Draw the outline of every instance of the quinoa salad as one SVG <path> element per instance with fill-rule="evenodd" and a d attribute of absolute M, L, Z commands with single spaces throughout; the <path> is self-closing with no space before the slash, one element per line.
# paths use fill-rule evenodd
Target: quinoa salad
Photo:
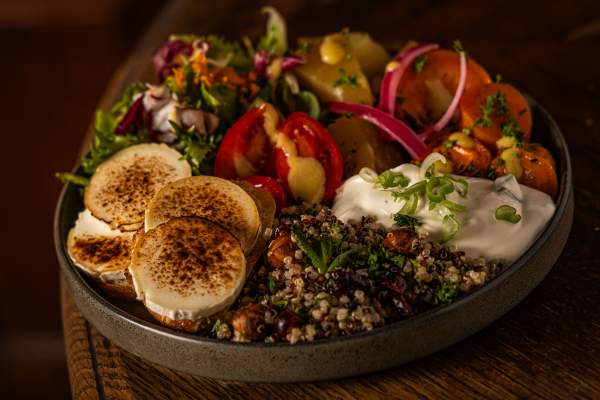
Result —
<path fill-rule="evenodd" d="M 388 231 L 368 217 L 348 223 L 339 221 L 327 207 L 302 205 L 283 209 L 276 226 L 273 240 L 266 257 L 259 265 L 254 276 L 244 288 L 240 298 L 231 311 L 212 326 L 211 335 L 217 338 L 235 341 L 282 341 L 293 343 L 372 330 L 377 327 L 407 318 L 436 306 L 450 303 L 457 297 L 484 285 L 502 269 L 502 264 L 486 262 L 483 258 L 474 259 L 466 258 L 463 252 L 440 245 L 428 240 L 426 232 L 402 228 Z M 323 257 L 322 274 L 316 269 L 307 253 L 300 248 L 307 245 L 316 249 L 328 248 L 317 256 Z"/>

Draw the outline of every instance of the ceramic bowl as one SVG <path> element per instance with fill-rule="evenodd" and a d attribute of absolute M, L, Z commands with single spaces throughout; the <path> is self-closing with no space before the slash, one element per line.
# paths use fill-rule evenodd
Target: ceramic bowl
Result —
<path fill-rule="evenodd" d="M 272 382 L 290 382 L 324 380 L 363 374 L 403 364 L 435 352 L 466 338 L 494 321 L 514 307 L 538 285 L 555 263 L 567 241 L 573 217 L 573 200 L 569 154 L 564 138 L 551 116 L 534 99 L 530 99 L 534 122 L 533 137 L 547 147 L 556 158 L 559 176 L 559 189 L 556 212 L 541 235 L 525 254 L 488 284 L 448 305 L 435 308 L 411 318 L 363 333 L 299 344 L 232 343 L 180 332 L 161 326 L 150 317 L 141 304 L 120 302 L 105 298 L 80 272 L 69 259 L 66 249 L 66 236 L 83 206 L 79 190 L 71 185 L 65 185 L 57 205 L 54 224 L 54 236 L 57 255 L 69 291 L 84 317 L 92 323 L 100 333 L 120 347 L 145 359 L 172 369 L 196 375 L 229 380 Z"/>

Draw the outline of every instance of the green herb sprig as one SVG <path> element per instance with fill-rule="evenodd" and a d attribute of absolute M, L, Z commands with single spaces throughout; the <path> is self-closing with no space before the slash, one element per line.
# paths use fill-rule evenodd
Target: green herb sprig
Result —
<path fill-rule="evenodd" d="M 348 85 L 354 88 L 358 87 L 358 77 L 355 75 L 349 75 L 344 68 L 339 68 L 339 70 L 340 76 L 334 81 L 333 85 L 337 87 L 343 85 Z"/>

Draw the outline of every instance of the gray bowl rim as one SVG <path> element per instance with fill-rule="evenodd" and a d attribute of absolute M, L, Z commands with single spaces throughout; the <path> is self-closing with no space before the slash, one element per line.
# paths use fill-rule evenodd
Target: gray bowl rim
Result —
<path fill-rule="evenodd" d="M 119 320 L 123 321 L 138 329 L 175 340 L 182 344 L 201 344 L 218 349 L 225 348 L 230 352 L 232 348 L 245 347 L 262 348 L 283 353 L 294 353 L 307 346 L 316 349 L 343 343 L 347 344 L 373 336 L 387 334 L 400 330 L 410 324 L 422 324 L 441 315 L 449 313 L 482 296 L 488 291 L 501 285 L 526 264 L 555 231 L 566 209 L 572 187 L 572 167 L 567 143 L 560 129 L 550 114 L 536 101 L 531 96 L 526 95 L 533 113 L 539 113 L 555 143 L 559 159 L 558 165 L 560 165 L 559 188 L 554 215 L 538 238 L 523 255 L 510 266 L 502 271 L 492 281 L 468 294 L 462 296 L 457 300 L 445 306 L 438 306 L 404 320 L 394 322 L 375 329 L 346 336 L 340 336 L 293 344 L 278 342 L 274 343 L 254 342 L 232 342 L 173 330 L 155 323 L 151 323 L 129 313 L 107 300 L 92 287 L 69 258 L 66 249 L 66 235 L 60 232 L 60 224 L 64 211 L 64 203 L 70 184 L 64 184 L 55 211 L 53 228 L 55 248 L 62 271 L 86 290 L 104 312 Z"/>

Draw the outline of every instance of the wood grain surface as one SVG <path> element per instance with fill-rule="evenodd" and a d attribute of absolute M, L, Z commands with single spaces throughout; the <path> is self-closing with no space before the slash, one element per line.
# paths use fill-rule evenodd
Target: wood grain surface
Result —
<path fill-rule="evenodd" d="M 342 398 L 438 398 L 442 399 L 473 398 L 507 399 L 512 398 L 600 398 L 600 257 L 597 249 L 600 232 L 600 118 L 600 5 L 598 1 L 564 2 L 488 1 L 463 0 L 459 1 L 372 2 L 327 0 L 274 2 L 288 18 L 291 35 L 325 33 L 347 26 L 366 31 L 389 46 L 408 38 L 437 41 L 446 44 L 459 37 L 470 54 L 493 74 L 500 72 L 504 79 L 531 94 L 553 114 L 567 139 L 573 160 L 576 212 L 572 233 L 566 248 L 553 270 L 537 289 L 510 313 L 472 337 L 445 350 L 408 365 L 368 376 L 337 381 L 307 384 L 247 384 L 194 377 L 151 364 L 114 346 L 84 320 L 64 288 L 62 292 L 63 323 L 72 392 L 75 399 L 184 398 Z M 256 2 L 221 0 L 217 2 L 176 1 L 167 7 L 114 78 L 100 104 L 105 107 L 114 101 L 125 84 L 147 75 L 149 55 L 170 32 L 222 33 L 229 37 L 258 36 L 264 27 Z"/>

